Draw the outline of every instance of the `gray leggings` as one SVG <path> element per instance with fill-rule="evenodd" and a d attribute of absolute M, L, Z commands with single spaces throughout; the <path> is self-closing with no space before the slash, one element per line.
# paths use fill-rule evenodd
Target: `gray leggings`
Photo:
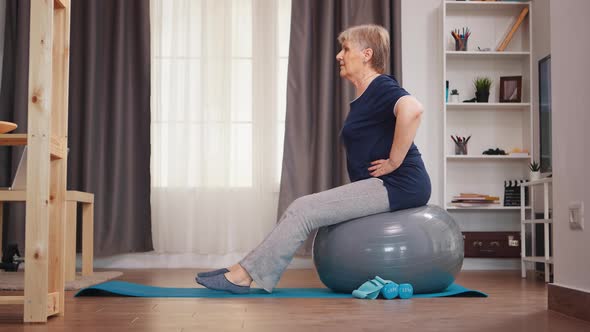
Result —
<path fill-rule="evenodd" d="M 296 251 L 307 238 L 312 231 L 320 227 L 334 224 L 353 219 L 378 213 L 390 211 L 387 191 L 380 179 L 370 178 L 345 185 L 322 192 L 301 197 L 295 200 L 284 213 L 279 222 L 260 245 L 253 250 L 239 263 L 250 275 L 259 287 L 263 287 L 266 291 L 271 292 L 278 282 L 283 272 L 291 261 Z"/>

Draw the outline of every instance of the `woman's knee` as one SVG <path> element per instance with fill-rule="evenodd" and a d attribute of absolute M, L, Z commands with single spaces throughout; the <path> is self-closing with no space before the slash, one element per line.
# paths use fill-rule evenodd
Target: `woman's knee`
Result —
<path fill-rule="evenodd" d="M 303 213 L 308 209 L 310 209 L 314 200 L 313 195 L 306 195 L 298 198 L 289 205 L 288 210 L 292 213 L 296 213 L 298 214 Z"/>
<path fill-rule="evenodd" d="M 314 199 L 311 195 L 307 195 L 299 198 L 292 202 L 291 204 L 285 212 L 285 217 L 282 222 L 286 222 L 298 228 L 301 228 L 304 232 L 308 233 L 313 230 L 314 219 L 314 215 L 312 211 Z"/>

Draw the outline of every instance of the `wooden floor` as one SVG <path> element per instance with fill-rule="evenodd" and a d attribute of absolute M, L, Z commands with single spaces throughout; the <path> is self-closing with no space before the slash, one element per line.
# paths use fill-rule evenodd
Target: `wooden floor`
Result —
<path fill-rule="evenodd" d="M 462 285 L 488 293 L 490 298 L 446 298 L 401 300 L 309 299 L 156 299 L 109 297 L 73 298 L 73 292 L 67 293 L 65 317 L 52 317 L 47 324 L 22 324 L 22 309 L 14 306 L 0 306 L 0 331 L 99 331 L 103 332 L 128 331 L 198 331 L 210 330 L 219 331 L 333 331 L 495 331 L 505 332 L 528 331 L 590 331 L 590 323 L 570 318 L 547 310 L 547 291 L 545 283 L 530 277 L 526 280 L 520 279 L 518 271 L 478 272 L 461 272 L 456 281 Z M 196 287 L 193 281 L 195 270 L 126 270 L 120 279 L 152 285 L 178 287 Z M 313 270 L 288 270 L 278 287 L 322 287 L 321 283 Z M 4 291 L 1 295 L 15 294 Z"/>

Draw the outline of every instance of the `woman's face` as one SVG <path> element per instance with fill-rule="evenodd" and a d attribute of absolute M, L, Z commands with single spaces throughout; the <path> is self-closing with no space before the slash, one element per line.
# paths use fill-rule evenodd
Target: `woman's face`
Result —
<path fill-rule="evenodd" d="M 340 67 L 340 76 L 344 78 L 350 79 L 356 77 L 362 71 L 364 67 L 364 62 L 365 56 L 359 46 L 349 41 L 344 41 L 342 44 L 342 50 L 337 54 L 336 58 L 339 63 Z"/>

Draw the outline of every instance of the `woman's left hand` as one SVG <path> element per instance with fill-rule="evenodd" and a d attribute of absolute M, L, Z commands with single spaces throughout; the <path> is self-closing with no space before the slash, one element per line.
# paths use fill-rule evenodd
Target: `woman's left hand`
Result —
<path fill-rule="evenodd" d="M 372 166 L 367 169 L 370 171 L 370 175 L 374 177 L 378 177 L 383 176 L 392 172 L 397 168 L 390 160 L 391 159 L 380 159 L 382 160 L 378 160 L 371 162 Z"/>

